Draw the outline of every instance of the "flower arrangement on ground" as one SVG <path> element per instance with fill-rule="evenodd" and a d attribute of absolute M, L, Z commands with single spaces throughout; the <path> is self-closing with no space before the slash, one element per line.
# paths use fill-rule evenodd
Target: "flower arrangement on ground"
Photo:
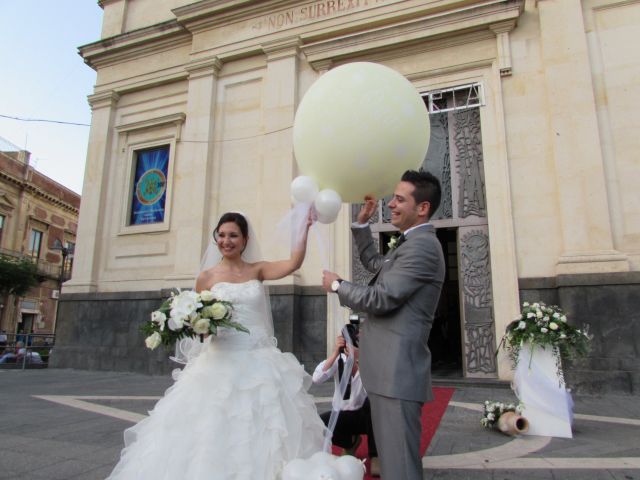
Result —
<path fill-rule="evenodd" d="M 509 324 L 499 346 L 507 350 L 514 364 L 517 364 L 520 350 L 525 343 L 529 342 L 532 348 L 538 346 L 545 348 L 549 347 L 557 351 L 562 358 L 572 358 L 585 355 L 589 350 L 591 337 L 588 332 L 588 326 L 581 330 L 567 323 L 567 317 L 560 307 L 554 305 L 548 306 L 542 302 L 531 303 L 524 302 L 520 317 Z"/>
<path fill-rule="evenodd" d="M 513 412 L 519 415 L 522 411 L 523 407 L 521 403 L 516 404 L 512 403 L 507 403 L 485 400 L 483 407 L 483 416 L 481 420 L 482 426 L 486 428 L 492 428 L 496 427 L 500 416 L 507 412 Z"/>
<path fill-rule="evenodd" d="M 231 320 L 233 309 L 232 303 L 217 299 L 210 290 L 204 290 L 199 293 L 191 290 L 172 292 L 171 297 L 164 301 L 158 310 L 152 312 L 150 320 L 142 325 L 141 330 L 146 336 L 145 343 L 148 348 L 153 350 L 161 344 L 172 346 L 176 341 L 185 337 L 194 337 L 207 334 L 217 335 L 217 329 L 221 327 L 232 328 L 249 334 L 248 329 L 242 325 Z"/>
<path fill-rule="evenodd" d="M 497 428 L 502 432 L 509 435 L 515 435 L 527 432 L 529 427 L 528 420 L 521 415 L 524 408 L 523 403 L 513 404 L 486 400 L 483 406 L 483 416 L 480 423 L 486 428 Z"/>

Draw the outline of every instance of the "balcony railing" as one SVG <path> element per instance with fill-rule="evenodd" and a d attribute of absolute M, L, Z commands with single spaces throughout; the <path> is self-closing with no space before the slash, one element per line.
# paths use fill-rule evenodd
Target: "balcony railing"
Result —
<path fill-rule="evenodd" d="M 29 260 L 36 264 L 38 274 L 54 279 L 59 279 L 61 274 L 61 265 L 55 264 L 41 259 L 37 259 L 27 254 L 17 251 L 0 248 L 0 255 L 11 257 L 18 259 L 24 259 Z M 64 281 L 68 279 L 70 275 L 70 272 L 65 272 L 65 277 Z"/>

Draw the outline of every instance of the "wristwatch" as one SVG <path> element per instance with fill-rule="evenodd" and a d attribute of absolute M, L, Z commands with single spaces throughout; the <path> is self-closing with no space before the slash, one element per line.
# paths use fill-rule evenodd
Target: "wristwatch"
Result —
<path fill-rule="evenodd" d="M 342 279 L 335 279 L 331 284 L 331 289 L 333 292 L 337 292 L 340 286 L 343 281 Z"/>

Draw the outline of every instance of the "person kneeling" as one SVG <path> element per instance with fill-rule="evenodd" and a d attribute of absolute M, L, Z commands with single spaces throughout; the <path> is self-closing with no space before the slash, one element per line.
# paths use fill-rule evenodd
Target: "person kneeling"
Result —
<path fill-rule="evenodd" d="M 322 384 L 331 378 L 335 378 L 335 390 L 332 402 L 333 409 L 338 410 L 339 412 L 332 439 L 333 444 L 344 449 L 345 454 L 354 455 L 361 441 L 361 435 L 366 433 L 368 442 L 368 454 L 371 460 L 371 474 L 379 477 L 380 469 L 377 450 L 371 421 L 370 404 L 360 378 L 358 366 L 358 337 L 356 328 L 352 325 L 347 325 L 353 344 L 353 352 L 348 351 L 349 347 L 343 336 L 337 336 L 335 349 L 330 356 L 316 367 L 312 379 L 315 384 Z M 349 382 L 343 398 L 340 399 L 339 382 L 342 377 L 347 356 L 342 353 L 345 349 L 354 356 L 354 361 Z M 331 415 L 331 410 L 320 415 L 323 421 L 327 426 Z M 338 370 L 338 377 L 334 375 Z"/>

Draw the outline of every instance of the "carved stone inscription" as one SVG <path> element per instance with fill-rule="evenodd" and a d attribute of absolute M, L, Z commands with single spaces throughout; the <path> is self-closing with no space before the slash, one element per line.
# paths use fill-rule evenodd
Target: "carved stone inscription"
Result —
<path fill-rule="evenodd" d="M 395 3 L 400 0 L 321 0 L 286 10 L 263 16 L 256 20 L 251 26 L 252 30 L 258 33 L 266 33 L 276 31 L 338 15 L 379 5 Z"/>
<path fill-rule="evenodd" d="M 463 309 L 465 340 L 465 364 L 467 376 L 482 376 L 495 374 L 496 370 L 494 351 L 494 330 L 492 300 L 491 275 L 489 249 L 489 240 L 484 227 L 473 227 L 471 228 L 460 228 L 459 232 L 460 270 L 461 290 Z"/>

